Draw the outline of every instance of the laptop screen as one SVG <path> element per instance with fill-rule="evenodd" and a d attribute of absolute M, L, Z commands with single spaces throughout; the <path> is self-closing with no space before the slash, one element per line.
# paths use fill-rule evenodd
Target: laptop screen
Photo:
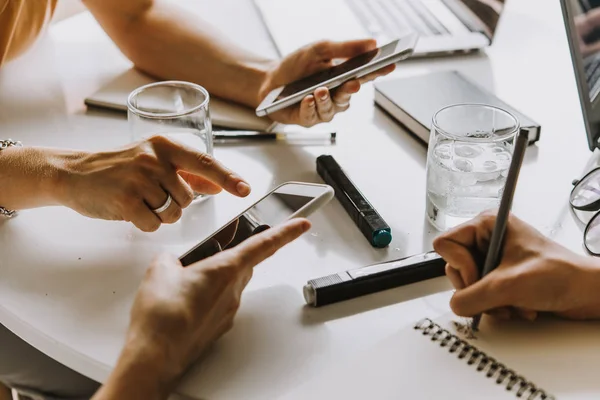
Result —
<path fill-rule="evenodd" d="M 505 0 L 458 0 L 463 4 L 473 13 L 477 20 L 483 24 L 485 31 L 484 33 L 490 38 L 494 35 L 499 19 L 504 7 Z"/>
<path fill-rule="evenodd" d="M 597 147 L 597 141 L 600 134 L 600 90 L 600 0 L 561 0 L 569 44 L 585 122 L 588 136 L 588 141 L 590 149 Z"/>

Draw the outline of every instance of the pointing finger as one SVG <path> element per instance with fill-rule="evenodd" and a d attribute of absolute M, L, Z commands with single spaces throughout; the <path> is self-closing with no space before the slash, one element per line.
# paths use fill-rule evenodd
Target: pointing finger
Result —
<path fill-rule="evenodd" d="M 375 49 L 377 45 L 375 40 L 371 39 L 367 39 L 365 40 L 358 40 L 342 42 L 335 42 L 327 41 L 319 42 L 313 45 L 312 49 L 317 57 L 322 60 L 329 60 L 339 58 L 350 58 Z"/>
<path fill-rule="evenodd" d="M 235 195 L 243 197 L 247 196 L 250 192 L 250 185 L 232 171 L 227 168 L 212 156 L 181 144 L 172 142 L 165 138 L 158 143 L 161 149 L 161 153 L 165 155 L 175 168 L 189 173 L 203 177 L 222 187 L 229 192 Z"/>
<path fill-rule="evenodd" d="M 246 240 L 232 250 L 233 256 L 237 258 L 242 268 L 251 268 L 273 255 L 279 249 L 296 239 L 304 233 L 310 228 L 310 222 L 305 219 L 294 219 L 276 227 L 271 228 Z"/>

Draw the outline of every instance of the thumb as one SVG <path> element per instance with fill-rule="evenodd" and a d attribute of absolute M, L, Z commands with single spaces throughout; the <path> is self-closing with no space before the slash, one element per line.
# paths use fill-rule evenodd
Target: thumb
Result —
<path fill-rule="evenodd" d="M 364 53 L 371 50 L 375 49 L 377 45 L 375 40 L 371 39 L 364 40 L 358 40 L 342 42 L 334 42 L 326 41 L 315 44 L 313 48 L 318 57 L 322 60 L 328 60 L 340 58 L 350 58 Z"/>
<path fill-rule="evenodd" d="M 472 285 L 455 292 L 450 302 L 450 306 L 453 312 L 458 316 L 469 317 L 489 311 L 500 307 L 507 306 L 503 293 L 504 291 L 494 290 L 491 286 L 491 281 L 489 276 Z"/>

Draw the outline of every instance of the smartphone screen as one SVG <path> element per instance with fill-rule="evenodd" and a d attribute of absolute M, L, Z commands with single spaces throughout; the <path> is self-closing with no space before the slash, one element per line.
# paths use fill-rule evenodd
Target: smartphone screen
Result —
<path fill-rule="evenodd" d="M 346 61 L 333 67 L 319 72 L 285 86 L 275 101 L 285 98 L 329 80 L 337 77 L 354 70 L 367 65 L 371 63 L 375 63 L 382 59 L 394 54 L 398 46 L 398 41 L 394 41 L 379 48 L 369 51 Z"/>
<path fill-rule="evenodd" d="M 247 210 L 243 214 L 186 254 L 180 258 L 182 265 L 186 266 L 211 256 L 219 252 L 233 247 L 245 240 L 251 236 L 283 222 L 295 212 L 299 210 L 310 202 L 314 197 L 296 194 L 284 193 L 279 191 L 275 191 L 264 198 Z"/>

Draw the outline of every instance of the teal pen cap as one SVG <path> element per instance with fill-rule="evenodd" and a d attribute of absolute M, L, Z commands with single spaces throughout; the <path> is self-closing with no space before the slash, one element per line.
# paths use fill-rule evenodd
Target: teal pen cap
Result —
<path fill-rule="evenodd" d="M 385 230 L 380 230 L 373 233 L 373 237 L 372 244 L 377 248 L 384 248 L 388 246 L 391 242 L 392 241 L 392 237 L 391 230 L 389 230 L 383 229 Z"/>

